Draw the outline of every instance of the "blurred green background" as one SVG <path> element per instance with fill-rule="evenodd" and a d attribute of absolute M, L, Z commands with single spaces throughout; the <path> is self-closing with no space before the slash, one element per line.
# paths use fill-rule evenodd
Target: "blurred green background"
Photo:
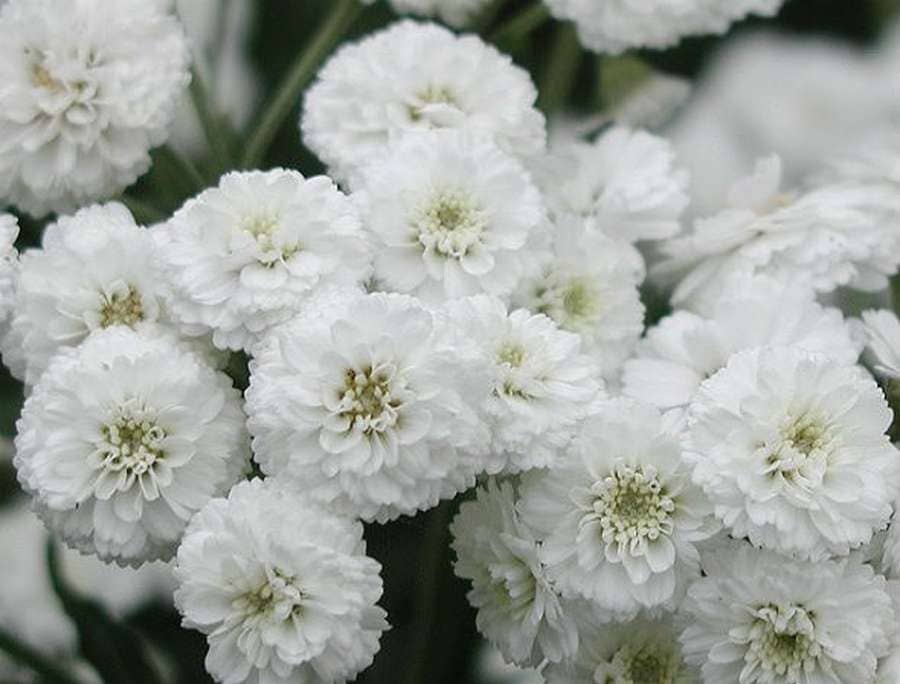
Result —
<path fill-rule="evenodd" d="M 466 586 L 452 575 L 447 524 L 456 507 L 449 502 L 425 514 L 383 526 L 370 526 L 367 531 L 370 553 L 384 565 L 385 594 L 383 601 L 393 627 L 383 638 L 382 648 L 372 668 L 359 678 L 359 682 L 392 684 L 488 682 L 475 674 L 474 660 L 480 640 L 474 628 L 474 616 L 465 599 Z M 900 7 L 900 0 L 789 0 L 777 20 L 751 20 L 740 24 L 730 36 L 689 39 L 673 50 L 640 53 L 641 58 L 663 71 L 694 78 L 721 42 L 734 34 L 762 25 L 808 34 L 825 34 L 863 45 L 870 44 Z M 603 93 L 598 57 L 577 48 L 572 28 L 549 20 L 529 33 L 504 45 L 518 63 L 530 71 L 537 82 L 548 81 L 547 66 L 554 54 L 568 55 L 563 69 L 552 74 L 553 93 L 542 98 L 541 105 L 554 109 L 564 106 L 586 112 L 595 111 Z M 332 0 L 254 0 L 258 12 L 252 44 L 253 58 L 262 76 L 264 95 L 272 93 L 331 5 Z M 210 681 L 203 670 L 204 640 L 198 634 L 179 629 L 177 616 L 167 607 L 149 607 L 129 622 L 176 661 L 178 684 L 195 684 Z M 264 166 L 288 166 L 310 175 L 323 170 L 317 160 L 299 144 L 295 110 L 281 129 L 265 158 Z M 135 195 L 168 213 L 187 197 L 184 191 L 157 192 L 161 174 L 167 173 L 162 160 L 137 188 Z M 0 375 L 0 431 L 11 437 L 22 400 L 22 387 L 4 371 Z M 354 25 L 349 38 L 371 32 L 395 19 L 385 4 L 376 3 Z M 484 31 L 487 36 L 529 4 L 524 0 L 506 0 L 492 23 Z M 0 497 L 8 501 L 15 491 L 14 473 L 0 469 Z M 39 238 L 41 225 L 23 218 L 23 242 L 35 244 Z M 237 131 L 229 144 L 240 147 L 243 135 Z"/>

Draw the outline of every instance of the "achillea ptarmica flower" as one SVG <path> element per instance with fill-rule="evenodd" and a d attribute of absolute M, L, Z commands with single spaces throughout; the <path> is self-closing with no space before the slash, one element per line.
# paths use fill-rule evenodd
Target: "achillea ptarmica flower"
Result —
<path fill-rule="evenodd" d="M 868 348 L 875 361 L 875 371 L 891 379 L 900 378 L 900 320 L 894 312 L 887 310 L 869 310 L 862 313 L 864 328 L 868 341 Z"/>
<path fill-rule="evenodd" d="M 519 510 L 525 523 L 535 530 L 542 543 L 542 559 L 564 597 L 581 597 L 595 602 L 604 613 L 617 619 L 635 616 L 641 607 L 673 607 L 686 587 L 687 582 L 699 573 L 699 556 L 694 543 L 707 539 L 717 531 L 711 505 L 690 477 L 690 469 L 682 459 L 680 441 L 674 427 L 651 406 L 627 400 L 613 400 L 586 421 L 569 454 L 550 470 L 527 472 L 522 478 Z"/>
<path fill-rule="evenodd" d="M 824 307 L 817 303 L 813 292 L 805 288 L 789 288 L 776 280 L 758 276 L 745 283 L 749 287 L 721 293 L 707 318 L 682 309 L 666 317 L 648 331 L 637 347 L 635 358 L 626 361 L 623 368 L 623 391 L 626 395 L 645 400 L 665 409 L 687 406 L 704 380 L 725 366 L 731 356 L 739 351 L 764 346 L 790 346 L 828 355 L 836 363 L 852 365 L 857 362 L 862 345 L 838 309 Z"/>
<path fill-rule="evenodd" d="M 680 216 L 688 205 L 688 172 L 676 165 L 674 150 L 667 140 L 644 131 L 615 126 L 604 132 L 591 143 L 574 140 L 551 146 L 549 159 L 536 169 L 536 176 L 546 195 L 550 210 L 557 221 L 571 215 L 586 220 L 591 227 L 628 242 L 655 240 L 671 237 L 681 231 Z"/>
<path fill-rule="evenodd" d="M 121 0 L 111 3 L 100 0 L 9 0 L 0 12 L 0 105 L 0 196 L 33 215 L 73 211 L 79 206 L 110 197 L 135 181 L 150 165 L 149 150 L 165 142 L 179 98 L 189 81 L 189 51 L 183 30 L 164 2 Z"/>
<path fill-rule="evenodd" d="M 568 444 L 580 419 L 587 415 L 595 401 L 604 395 L 599 364 L 582 352 L 579 336 L 561 330 L 546 316 L 521 309 L 510 312 L 500 300 L 482 295 L 452 303 L 445 307 L 453 328 L 460 337 L 455 344 L 461 350 L 471 351 L 474 361 L 490 377 L 491 393 L 480 408 L 488 418 L 492 429 L 491 457 L 486 469 L 492 472 L 513 472 L 552 465 L 557 459 L 560 449 Z"/>
<path fill-rule="evenodd" d="M 542 198 L 521 164 L 484 137 L 458 131 L 439 131 L 407 135 L 397 143 L 388 146 L 384 157 L 361 171 L 356 198 L 362 217 L 376 244 L 375 279 L 387 289 L 412 294 L 432 303 L 482 293 L 507 297 L 523 277 L 537 273 L 545 236 L 546 215 Z"/>
<path fill-rule="evenodd" d="M 159 265 L 150 232 L 136 224 L 129 211 L 120 203 L 90 206 L 69 217 L 63 217 L 45 229 L 41 247 L 24 251 L 21 256 L 15 303 L 9 330 L 2 341 L 3 359 L 13 375 L 31 385 L 36 382 L 54 354 L 62 348 L 77 345 L 92 331 L 119 325 L 141 330 L 165 322 L 168 293 Z"/>
<path fill-rule="evenodd" d="M 334 513 L 259 479 L 237 484 L 226 497 L 211 500 L 192 520 L 177 555 L 176 574 L 180 585 L 175 594 L 175 602 L 184 619 L 183 624 L 206 634 L 209 648 L 205 666 L 215 680 L 224 684 L 272 684 L 276 682 L 345 683 L 370 665 L 379 648 L 380 635 L 388 628 L 385 612 L 376 605 L 383 591 L 379 564 L 366 555 L 361 523 Z"/>
<path fill-rule="evenodd" d="M 641 616 L 625 623 L 598 623 L 586 619 L 580 626 L 580 638 L 578 652 L 574 658 L 559 664 L 552 663 L 542 671 L 547 684 L 583 684 L 588 681 L 609 684 L 700 684 L 699 672 L 684 661 L 672 616 L 653 619 Z"/>
<path fill-rule="evenodd" d="M 226 375 L 213 370 L 171 335 L 140 334 L 121 326 L 94 333 L 78 347 L 59 351 L 27 400 L 17 427 L 15 464 L 22 486 L 34 497 L 36 508 L 48 526 L 71 547 L 125 565 L 137 566 L 147 561 L 171 558 L 192 515 L 212 497 L 224 494 L 247 470 L 249 452 L 240 395 Z"/>
<path fill-rule="evenodd" d="M 7 214 L 0 214 L 0 326 L 4 326 L 11 311 L 14 307 L 18 264 L 18 253 L 15 247 L 15 242 L 19 233 L 18 222 L 14 216 Z"/>
<path fill-rule="evenodd" d="M 474 408 L 481 405 L 489 390 L 489 380 L 450 344 L 443 326 L 430 311 L 408 296 L 375 294 L 348 298 L 342 305 L 338 300 L 272 331 L 256 349 L 246 399 L 255 458 L 265 474 L 282 479 L 299 491 L 368 520 L 383 521 L 431 507 L 474 484 L 474 475 L 483 469 L 489 434 Z"/>
<path fill-rule="evenodd" d="M 316 82 L 306 95 L 301 123 L 303 142 L 328 165 L 331 173 L 345 181 L 363 163 L 373 161 L 389 141 L 413 130 L 449 128 L 478 132 L 494 139 L 502 149 L 522 157 L 538 155 L 546 148 L 545 120 L 535 107 L 537 92 L 527 72 L 514 65 L 511 59 L 474 35 L 458 36 L 438 25 L 406 20 L 393 25 L 337 52 L 322 69 Z"/>
<path fill-rule="evenodd" d="M 218 187 L 207 190 L 185 204 L 157 235 L 161 258 L 173 287 L 173 312 L 189 334 L 211 331 L 214 344 L 221 349 L 250 349 L 267 329 L 294 316 L 318 286 L 361 283 L 370 273 L 370 252 L 351 201 L 324 175 L 307 179 L 295 171 L 278 169 L 270 171 L 235 172 L 224 175 Z"/>
<path fill-rule="evenodd" d="M 809 286 L 818 292 L 830 292 L 842 285 L 866 291 L 877 291 L 887 286 L 888 278 L 896 272 L 900 253 L 900 232 L 894 227 L 900 213 L 900 195 L 892 186 L 882 183 L 845 182 L 818 186 L 798 192 L 781 190 L 781 162 L 776 156 L 759 161 L 753 175 L 737 182 L 731 190 L 728 208 L 713 216 L 696 222 L 692 233 L 661 243 L 660 250 L 667 257 L 650 272 L 661 281 L 681 279 L 671 297 L 675 305 L 701 310 L 710 308 L 710 303 L 736 273 L 763 273 L 793 285 Z"/>
<path fill-rule="evenodd" d="M 690 587 L 684 608 L 689 625 L 680 636 L 686 660 L 702 669 L 704 683 L 785 684 L 872 684 L 875 680 L 876 660 L 887 653 L 895 627 L 895 616 L 884 578 L 874 574 L 872 568 L 852 559 L 816 562 L 793 561 L 770 552 L 755 550 L 745 544 L 736 549 L 729 546 L 704 556 L 705 577 Z"/>
<path fill-rule="evenodd" d="M 537 666 L 545 659 L 556 662 L 574 655 L 578 642 L 577 624 L 566 610 L 547 576 L 539 557 L 538 544 L 533 534 L 521 521 L 515 509 L 516 497 L 513 485 L 509 482 L 498 483 L 491 478 L 484 487 L 478 487 L 475 500 L 464 502 L 451 526 L 453 545 L 457 558 L 454 568 L 457 576 L 472 582 L 472 589 L 467 595 L 470 603 L 478 610 L 476 621 L 479 631 L 499 649 L 506 661 L 523 666 Z"/>
<path fill-rule="evenodd" d="M 653 0 L 638 2 L 630 0 L 606 0 L 600 4 L 593 0 L 545 0 L 551 11 L 559 19 L 575 21 L 581 42 L 595 52 L 616 54 L 635 47 L 665 48 L 676 44 L 684 36 L 713 33 L 723 34 L 732 23 L 751 14 L 770 16 L 777 12 L 785 0 Z"/>
<path fill-rule="evenodd" d="M 605 376 L 611 377 L 620 373 L 622 362 L 628 357 L 643 330 L 644 309 L 638 288 L 641 277 L 634 268 L 633 253 L 630 245 L 609 237 L 590 227 L 584 220 L 568 219 L 554 225 L 552 258 L 544 261 L 540 274 L 522 282 L 513 296 L 513 304 L 550 316 L 561 329 L 580 335 L 585 352 L 596 358 Z"/>
<path fill-rule="evenodd" d="M 689 440 L 685 456 L 694 466 L 694 479 L 708 493 L 717 514 L 735 537 L 748 537 L 753 544 L 780 552 L 815 559 L 829 554 L 842 555 L 870 540 L 874 531 L 888 524 L 900 477 L 900 456 L 885 434 L 893 417 L 880 388 L 857 367 L 842 365 L 826 355 L 816 355 L 797 348 L 774 347 L 744 351 L 733 356 L 725 367 L 702 384 L 688 412 Z"/>

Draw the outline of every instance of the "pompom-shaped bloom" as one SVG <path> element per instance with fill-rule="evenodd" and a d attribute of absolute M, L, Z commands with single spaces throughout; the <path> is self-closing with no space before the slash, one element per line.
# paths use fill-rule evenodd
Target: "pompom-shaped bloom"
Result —
<path fill-rule="evenodd" d="M 4 325 L 14 305 L 17 278 L 18 260 L 18 253 L 15 247 L 15 242 L 19 233 L 18 222 L 14 216 L 7 214 L 0 214 L 0 325 Z"/>
<path fill-rule="evenodd" d="M 862 347 L 839 310 L 823 307 L 816 302 L 813 292 L 804 288 L 790 288 L 771 278 L 756 277 L 750 281 L 750 287 L 723 292 L 706 318 L 683 310 L 664 318 L 648 332 L 637 348 L 636 357 L 624 363 L 623 392 L 627 395 L 652 403 L 664 409 L 687 406 L 693 398 L 702 382 L 725 366 L 731 356 L 739 351 L 764 346 L 789 346 L 829 355 L 834 362 L 852 366 L 858 359 Z"/>
<path fill-rule="evenodd" d="M 815 558 L 830 554 L 843 555 L 872 538 L 873 531 L 887 525 L 900 478 L 900 456 L 885 434 L 893 415 L 879 388 L 856 367 L 839 364 L 826 355 L 815 355 L 798 348 L 770 348 L 742 351 L 731 358 L 726 367 L 702 384 L 689 410 L 689 442 L 686 456 L 694 465 L 694 478 L 714 503 L 716 514 L 738 537 L 748 537 L 753 544 L 786 553 Z"/>
<path fill-rule="evenodd" d="M 318 285 L 359 283 L 370 274 L 369 251 L 358 218 L 349 199 L 339 191 L 331 180 L 323 176 L 306 179 L 296 171 L 278 169 L 266 172 L 235 172 L 225 175 L 217 188 L 206 190 L 179 210 L 159 235 L 160 252 L 174 291 L 173 312 L 189 332 L 212 331 L 214 343 L 220 348 L 249 350 L 267 328 L 293 317 Z"/>
<path fill-rule="evenodd" d="M 871 568 L 852 559 L 814 563 L 789 560 L 770 552 L 754 550 L 745 544 L 736 549 L 728 546 L 703 558 L 706 576 L 691 586 L 684 608 L 690 623 L 681 637 L 685 659 L 701 668 L 704 683 L 784 684 L 873 684 L 877 658 L 886 654 L 894 628 L 895 616 L 884 578 L 875 575 Z"/>
<path fill-rule="evenodd" d="M 507 661 L 523 666 L 537 666 L 545 659 L 556 662 L 574 655 L 578 642 L 576 623 L 563 606 L 539 559 L 538 544 L 533 534 L 521 521 L 515 509 L 516 497 L 512 483 L 499 484 L 491 478 L 486 485 L 477 490 L 475 500 L 463 503 L 451 526 L 453 546 L 457 556 L 455 571 L 459 577 L 471 581 L 473 589 L 467 594 L 470 604 L 478 610 L 476 621 L 479 631 L 499 649 Z"/>
<path fill-rule="evenodd" d="M 383 591 L 379 564 L 366 555 L 361 525 L 257 479 L 236 485 L 225 499 L 212 499 L 192 520 L 177 556 L 176 575 L 180 585 L 175 594 L 176 604 L 184 618 L 184 625 L 206 633 L 209 648 L 205 666 L 216 681 L 225 684 L 268 684 L 278 682 L 302 682 L 306 684 L 344 684 L 370 665 L 379 648 L 380 634 L 388 628 L 385 612 L 376 605 Z"/>
<path fill-rule="evenodd" d="M 417 295 L 430 303 L 486 292 L 498 296 L 508 296 L 522 277 L 537 273 L 546 217 L 541 196 L 520 163 L 483 137 L 457 131 L 438 131 L 409 135 L 387 148 L 385 156 L 362 171 L 357 198 L 363 219 L 377 244 L 375 279 L 383 288 Z"/>
<path fill-rule="evenodd" d="M 631 0 L 607 0 L 598 3 L 593 0 L 545 0 L 555 17 L 576 22 L 581 43 L 593 51 L 616 54 L 635 47 L 665 48 L 675 44 L 684 36 L 725 32 L 732 23 L 751 14 L 767 16 L 775 14 L 785 0 L 657 0 L 635 2 Z"/>
<path fill-rule="evenodd" d="M 446 308 L 452 326 L 459 338 L 455 346 L 472 354 L 473 362 L 484 369 L 491 381 L 491 393 L 480 408 L 490 421 L 492 430 L 491 455 L 487 470 L 512 472 L 553 465 L 560 449 L 568 443 L 578 421 L 588 413 L 592 404 L 602 393 L 601 369 L 592 358 L 582 353 L 578 336 L 561 330 L 546 316 L 521 309 L 509 313 L 501 301 L 483 295 L 453 303 Z"/>
<path fill-rule="evenodd" d="M 488 379 L 466 364 L 466 360 L 444 339 L 445 334 L 434 315 L 411 298 L 399 295 L 375 294 L 350 298 L 314 315 L 302 316 L 271 333 L 257 348 L 246 398 L 255 457 L 265 474 L 280 477 L 303 493 L 331 502 L 365 519 L 381 521 L 434 506 L 439 501 L 473 485 L 475 473 L 483 469 L 483 453 L 489 445 L 487 430 L 472 408 L 481 405 L 488 391 Z"/>
<path fill-rule="evenodd" d="M 536 174 L 547 197 L 549 207 L 557 219 L 572 216 L 587 220 L 590 226 L 625 241 L 654 240 L 671 237 L 680 231 L 680 216 L 689 203 L 687 172 L 676 166 L 674 152 L 669 142 L 644 131 L 617 126 L 604 132 L 592 143 L 573 141 L 551 146 L 551 155 Z"/>
<path fill-rule="evenodd" d="M 150 165 L 149 149 L 165 142 L 179 97 L 188 82 L 189 51 L 181 26 L 163 2 L 83 0 L 9 0 L 0 13 L 0 117 L 0 196 L 32 214 L 69 211 L 95 200 L 110 197 L 135 181 Z"/>
<path fill-rule="evenodd" d="M 555 226 L 553 256 L 545 262 L 539 275 L 523 282 L 513 297 L 514 304 L 549 316 L 564 330 L 577 334 L 581 337 L 584 350 L 596 357 L 606 377 L 618 376 L 622 363 L 629 355 L 643 330 L 644 309 L 638 288 L 643 269 L 643 262 L 638 260 L 636 270 L 633 249 L 628 245 L 591 228 L 584 220 L 562 220 Z"/>
<path fill-rule="evenodd" d="M 662 242 L 661 251 L 668 257 L 651 272 L 663 282 L 683 277 L 674 291 L 672 299 L 675 304 L 696 309 L 706 309 L 735 273 L 764 273 L 788 283 L 808 286 L 819 292 L 829 292 L 841 285 L 874 292 L 887 286 L 887 277 L 896 272 L 900 256 L 900 232 L 894 228 L 900 214 L 900 194 L 889 184 L 847 182 L 814 187 L 804 192 L 781 192 L 781 162 L 776 156 L 759 162 L 753 175 L 736 183 L 731 191 L 728 208 L 709 218 L 696 221 L 692 234 Z"/>
<path fill-rule="evenodd" d="M 868 342 L 868 348 L 875 361 L 875 370 L 892 379 L 900 378 L 900 320 L 894 312 L 886 310 L 870 310 L 862 313 L 862 318 Z"/>
<path fill-rule="evenodd" d="M 684 661 L 672 618 L 651 619 L 640 617 L 622 624 L 585 622 L 581 627 L 579 648 L 576 657 L 560 664 L 550 664 L 543 672 L 547 684 L 583 684 L 587 682 L 600 682 L 607 684 L 699 684 L 699 673 Z"/>
<path fill-rule="evenodd" d="M 474 35 L 458 36 L 438 25 L 403 20 L 357 43 L 345 46 L 322 68 L 317 81 L 306 95 L 301 125 L 304 143 L 318 155 L 336 176 L 345 179 L 361 164 L 374 160 L 388 141 L 416 129 L 453 128 L 479 132 L 494 139 L 502 149 L 522 157 L 540 154 L 546 145 L 545 121 L 534 105 L 538 93 L 527 72 L 514 65 L 511 59 Z"/>
<path fill-rule="evenodd" d="M 588 598 L 614 617 L 634 616 L 641 607 L 675 605 L 689 580 L 699 573 L 699 556 L 694 544 L 711 536 L 716 530 L 711 508 L 700 489 L 690 481 L 690 468 L 682 461 L 681 446 L 675 429 L 653 407 L 626 400 L 615 400 L 600 409 L 598 414 L 587 419 L 567 459 L 548 471 L 533 471 L 524 475 L 519 506 L 524 522 L 532 527 L 542 540 L 542 561 L 564 596 Z"/>
<path fill-rule="evenodd" d="M 232 388 L 229 377 L 207 367 L 197 355 L 179 346 L 172 336 L 139 334 L 121 326 L 92 334 L 79 348 L 63 350 L 56 356 L 26 402 L 17 428 L 15 464 L 23 487 L 35 497 L 37 510 L 49 527 L 73 547 L 125 566 L 172 557 L 190 517 L 211 498 L 227 491 L 247 469 L 248 451 L 239 392 Z"/>
<path fill-rule="evenodd" d="M 41 248 L 25 250 L 21 256 L 15 306 L 10 329 L 2 344 L 4 361 L 14 375 L 31 385 L 36 382 L 54 354 L 64 347 L 77 345 L 92 331 L 118 325 L 142 329 L 164 321 L 167 295 L 150 232 L 136 225 L 129 211 L 121 204 L 111 203 L 86 208 L 47 227 L 43 235 Z"/>

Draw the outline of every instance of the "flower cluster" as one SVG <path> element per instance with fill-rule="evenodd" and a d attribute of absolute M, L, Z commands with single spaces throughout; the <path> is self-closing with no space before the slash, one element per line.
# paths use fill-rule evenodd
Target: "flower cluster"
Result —
<path fill-rule="evenodd" d="M 208 672 L 222 684 L 345 683 L 371 665 L 387 628 L 380 563 L 368 555 L 363 530 L 464 498 L 450 526 L 456 575 L 468 582 L 478 628 L 511 665 L 536 669 L 549 684 L 880 684 L 897 671 L 900 652 L 895 576 L 900 576 L 900 454 L 889 437 L 894 415 L 883 386 L 900 377 L 900 320 L 888 310 L 842 311 L 847 289 L 880 295 L 900 267 L 900 144 L 871 145 L 825 164 L 798 184 L 785 179 L 779 156 L 765 157 L 711 212 L 691 204 L 691 178 L 669 140 L 625 121 L 548 136 L 531 75 L 480 37 L 407 18 L 337 50 L 323 65 L 300 103 L 302 140 L 326 167 L 320 176 L 283 168 L 228 171 L 157 224 L 144 228 L 122 202 L 97 203 L 134 181 L 165 136 L 188 69 L 184 36 L 165 0 L 120 3 L 100 22 L 97 0 L 9 0 L 0 15 L 0 134 L 0 194 L 33 215 L 55 210 L 37 245 L 16 251 L 17 219 L 0 214 L 0 346 L 6 366 L 26 387 L 12 463 L 38 517 L 71 548 L 126 567 L 173 560 L 182 624 L 206 635 Z M 780 1 L 547 1 L 554 15 L 575 21 L 585 45 L 600 52 L 669 44 L 684 35 L 720 31 L 745 15 L 773 13 Z M 394 8 L 463 26 L 488 3 L 392 1 Z M 646 320 L 646 291 L 669 291 L 672 309 Z"/>

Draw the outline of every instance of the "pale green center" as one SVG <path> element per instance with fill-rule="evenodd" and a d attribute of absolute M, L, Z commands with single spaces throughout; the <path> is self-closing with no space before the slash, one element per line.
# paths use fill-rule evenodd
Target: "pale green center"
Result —
<path fill-rule="evenodd" d="M 258 259 L 261 264 L 271 267 L 277 262 L 288 260 L 301 250 L 301 245 L 297 243 L 277 246 L 275 237 L 281 225 L 281 220 L 276 214 L 264 212 L 247 217 L 240 225 L 240 229 L 252 236 L 255 240 L 259 251 Z"/>
<path fill-rule="evenodd" d="M 417 240 L 426 251 L 448 258 L 459 259 L 465 256 L 480 243 L 481 237 L 487 227 L 485 212 L 479 208 L 471 196 L 459 190 L 443 190 L 435 193 L 430 198 L 414 211 L 411 223 Z"/>
<path fill-rule="evenodd" d="M 771 605 L 759 608 L 750 630 L 744 670 L 750 676 L 740 679 L 749 683 L 768 682 L 774 674 L 785 681 L 805 681 L 804 677 L 815 671 L 823 649 L 815 638 L 814 614 L 798 606 L 783 607 Z"/>
<path fill-rule="evenodd" d="M 654 541 L 661 535 L 669 535 L 673 530 L 672 516 L 675 509 L 675 502 L 666 493 L 654 469 L 624 465 L 619 467 L 593 488 L 597 496 L 594 502 L 594 516 L 599 520 L 602 538 L 605 544 L 618 546 L 620 550 L 643 540 Z"/>
<path fill-rule="evenodd" d="M 424 110 L 428 105 L 441 104 L 456 106 L 455 98 L 449 89 L 441 86 L 430 85 L 416 93 L 415 99 L 415 103 L 408 107 L 408 113 L 411 120 L 417 123 L 423 120 L 424 114 Z"/>
<path fill-rule="evenodd" d="M 392 395 L 391 385 L 392 373 L 390 367 L 375 368 L 367 366 L 360 369 L 348 369 L 345 373 L 343 386 L 341 390 L 339 414 L 349 422 L 351 428 L 370 434 L 374 432 L 381 432 L 395 425 L 398 419 L 401 401 Z"/>
<path fill-rule="evenodd" d="M 104 468 L 112 472 L 118 473 L 122 471 L 139 476 L 151 470 L 156 463 L 166 457 L 161 445 L 167 433 L 155 423 L 145 418 L 139 418 L 123 415 L 116 420 L 101 427 L 102 442 L 98 450 Z"/>
<path fill-rule="evenodd" d="M 617 684 L 674 684 L 680 665 L 679 655 L 672 649 L 655 643 L 637 646 L 626 645 L 619 649 L 612 660 L 614 669 L 622 674 L 617 678 Z"/>

